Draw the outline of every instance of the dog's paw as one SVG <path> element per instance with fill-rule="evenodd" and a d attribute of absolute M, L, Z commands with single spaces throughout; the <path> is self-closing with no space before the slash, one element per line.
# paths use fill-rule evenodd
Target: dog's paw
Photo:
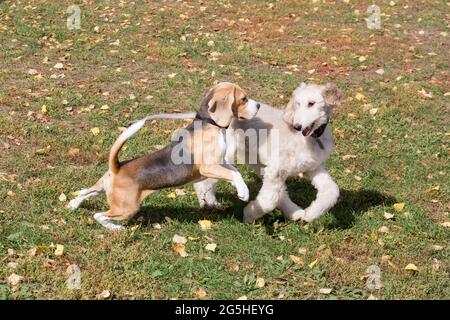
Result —
<path fill-rule="evenodd" d="M 225 209 L 224 208 L 219 202 L 216 202 L 212 203 L 208 203 L 204 205 L 204 208 L 212 210 L 220 211 Z"/>
<path fill-rule="evenodd" d="M 249 223 L 254 223 L 256 219 L 257 219 L 261 216 L 260 211 L 261 211 L 259 206 L 255 201 L 251 201 L 244 209 L 243 214 L 243 221 Z"/>
<path fill-rule="evenodd" d="M 121 225 L 114 222 L 113 221 L 113 220 L 107 217 L 102 213 L 98 213 L 94 214 L 94 219 L 98 221 L 101 225 L 110 230 L 115 231 L 121 231 L 125 230 L 125 227 Z"/>
<path fill-rule="evenodd" d="M 78 198 L 74 198 L 76 199 L 73 199 L 69 202 L 67 207 L 70 209 L 76 209 L 80 206 L 81 202 Z"/>
<path fill-rule="evenodd" d="M 294 221 L 303 220 L 305 216 L 305 210 L 303 209 L 299 209 L 289 214 L 285 214 L 285 218 L 289 220 Z"/>
<path fill-rule="evenodd" d="M 249 198 L 249 190 L 245 183 L 239 186 L 236 186 L 237 190 L 238 197 L 243 201 L 248 202 Z"/>

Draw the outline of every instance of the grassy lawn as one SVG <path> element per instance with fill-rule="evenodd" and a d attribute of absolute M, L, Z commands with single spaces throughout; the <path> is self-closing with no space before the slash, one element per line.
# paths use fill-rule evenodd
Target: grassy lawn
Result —
<path fill-rule="evenodd" d="M 375 1 L 381 7 L 381 31 L 366 28 L 367 8 L 373 1 L 285 1 L 118 1 L 17 1 L 0 1 L 0 299 L 236 299 L 245 295 L 248 299 L 449 299 L 449 135 L 450 78 L 449 71 L 449 3 L 445 1 Z M 335 112 L 332 126 L 336 149 L 326 166 L 342 190 L 340 201 L 328 214 L 311 224 L 286 222 L 277 210 L 254 225 L 242 223 L 242 204 L 229 184 L 219 183 L 218 198 L 227 208 L 222 212 L 200 210 L 191 184 L 182 188 L 184 195 L 170 196 L 175 190 L 167 189 L 147 198 L 140 212 L 123 233 L 111 233 L 92 220 L 92 214 L 108 207 L 104 196 L 87 201 L 79 210 L 71 211 L 64 207 L 77 190 L 92 185 L 104 172 L 110 147 L 119 134 L 119 129 L 148 114 L 195 110 L 205 92 L 216 81 L 237 82 L 253 98 L 283 109 L 300 80 L 321 83 L 335 81 L 345 94 L 343 103 Z M 153 151 L 170 141 L 172 132 L 183 125 L 181 121 L 160 120 L 148 126 L 126 144 L 120 158 L 125 159 Z M 306 208 L 315 196 L 315 190 L 305 179 L 289 179 L 289 192 L 296 203 Z M 81 30 L 69 30 L 66 26 L 67 6 L 78 3 L 81 13 Z M 81 289 L 67 289 L 67 268 L 75 263 L 81 271 Z M 381 269 L 381 289 L 366 287 L 368 267 L 374 265 Z M 249 167 L 239 166 L 255 198 L 261 183 Z M 172 239 L 175 234 L 188 238 L 185 259 L 173 251 Z M 212 221 L 212 228 L 203 232 L 197 221 L 205 219 Z M 218 245 L 214 252 L 204 249 L 210 242 Z M 62 254 L 54 254 L 57 244 L 65 246 Z M 418 270 L 404 270 L 409 263 Z"/>

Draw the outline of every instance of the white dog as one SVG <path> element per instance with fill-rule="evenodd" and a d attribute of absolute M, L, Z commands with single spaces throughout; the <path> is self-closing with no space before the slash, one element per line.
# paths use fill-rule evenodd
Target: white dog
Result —
<path fill-rule="evenodd" d="M 251 147 L 242 139 L 251 136 L 252 131 L 258 133 L 257 137 L 255 161 L 246 161 L 254 166 L 263 179 L 263 184 L 256 199 L 248 204 L 244 210 L 244 221 L 252 222 L 270 212 L 277 207 L 282 211 L 286 218 L 295 221 L 300 219 L 310 222 L 320 217 L 337 202 L 339 195 L 339 188 L 327 171 L 324 166 L 331 153 L 333 148 L 331 128 L 329 124 L 333 107 L 339 103 L 342 94 L 335 84 L 319 85 L 301 83 L 295 90 L 285 110 L 276 109 L 268 105 L 262 104 L 257 116 L 250 120 L 233 120 L 227 133 L 227 161 L 232 162 L 237 154 L 249 152 L 252 158 Z M 291 176 L 304 175 L 309 178 L 318 192 L 315 200 L 304 210 L 290 200 L 286 187 L 286 179 Z M 195 189 L 201 206 L 219 207 L 215 195 L 216 179 L 208 179 L 194 184 Z M 259 134 L 267 132 L 266 136 Z"/>

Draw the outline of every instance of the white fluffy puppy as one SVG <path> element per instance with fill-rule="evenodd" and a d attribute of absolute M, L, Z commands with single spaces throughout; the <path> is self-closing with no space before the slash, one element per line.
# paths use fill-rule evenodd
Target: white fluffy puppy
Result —
<path fill-rule="evenodd" d="M 295 221 L 300 219 L 310 222 L 320 217 L 337 202 L 339 195 L 339 188 L 327 171 L 324 166 L 333 149 L 331 128 L 329 124 L 333 107 L 339 103 L 342 94 L 335 84 L 322 85 L 301 83 L 294 91 L 290 100 L 285 110 L 276 109 L 268 105 L 262 104 L 257 116 L 250 120 L 233 120 L 227 132 L 227 161 L 233 162 L 237 154 L 238 163 L 246 162 L 252 165 L 262 177 L 263 184 L 256 199 L 248 204 L 244 210 L 244 220 L 251 223 L 277 207 L 282 211 L 286 218 Z M 304 210 L 290 200 L 286 187 L 286 179 L 291 176 L 303 175 L 309 178 L 318 192 L 315 200 Z M 217 202 L 214 192 L 217 180 L 208 179 L 194 184 L 195 189 L 201 206 L 220 206 Z M 256 140 L 247 144 L 246 142 L 256 135 Z"/>

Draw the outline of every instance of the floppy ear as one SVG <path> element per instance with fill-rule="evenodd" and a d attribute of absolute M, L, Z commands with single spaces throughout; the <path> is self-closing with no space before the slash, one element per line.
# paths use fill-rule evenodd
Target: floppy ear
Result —
<path fill-rule="evenodd" d="M 294 111 L 293 108 L 293 99 L 292 96 L 286 107 L 284 112 L 283 119 L 289 126 L 293 126 Z"/>
<path fill-rule="evenodd" d="M 323 97 L 326 104 L 330 105 L 334 105 L 339 104 L 339 103 L 341 99 L 342 95 L 341 91 L 337 88 L 336 84 L 332 83 L 327 83 L 324 88 L 322 92 Z"/>
<path fill-rule="evenodd" d="M 208 111 L 212 119 L 218 124 L 223 127 L 227 127 L 230 123 L 232 119 L 233 113 L 234 94 L 233 92 L 224 96 L 218 97 L 213 95 L 211 99 L 208 103 Z"/>

